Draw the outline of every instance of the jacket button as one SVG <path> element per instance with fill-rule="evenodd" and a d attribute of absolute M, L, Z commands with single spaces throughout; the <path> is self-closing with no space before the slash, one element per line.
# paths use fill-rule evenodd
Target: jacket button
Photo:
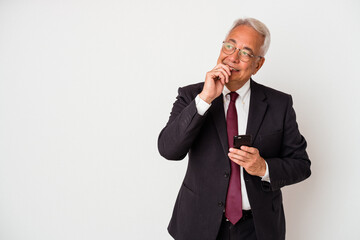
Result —
<path fill-rule="evenodd" d="M 224 205 L 224 203 L 222 202 L 218 202 L 218 206 L 221 207 L 225 206 Z"/>
<path fill-rule="evenodd" d="M 227 172 L 225 172 L 224 175 L 225 178 L 228 178 L 229 177 L 229 173 Z"/>

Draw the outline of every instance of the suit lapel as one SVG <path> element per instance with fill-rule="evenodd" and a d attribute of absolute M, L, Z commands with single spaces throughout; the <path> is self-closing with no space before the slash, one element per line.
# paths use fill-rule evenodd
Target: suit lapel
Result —
<path fill-rule="evenodd" d="M 229 149 L 227 137 L 227 132 L 225 114 L 224 109 L 223 98 L 223 94 L 220 95 L 220 96 L 213 101 L 212 105 L 209 110 L 210 113 L 213 118 L 219 137 L 221 143 L 224 151 L 224 153 L 227 157 L 228 149 Z"/>
<path fill-rule="evenodd" d="M 267 104 L 264 100 L 266 99 L 266 97 L 259 85 L 251 79 L 250 88 L 251 86 L 251 91 L 250 102 L 248 118 L 247 127 L 246 133 L 252 135 L 252 144 L 253 144 L 257 136 L 260 127 L 267 109 Z"/>

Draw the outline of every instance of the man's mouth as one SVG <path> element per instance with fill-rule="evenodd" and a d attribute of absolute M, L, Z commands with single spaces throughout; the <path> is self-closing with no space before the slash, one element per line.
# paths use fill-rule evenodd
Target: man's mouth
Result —
<path fill-rule="evenodd" d="M 239 72 L 240 70 L 235 68 L 235 67 L 230 66 L 230 65 L 223 62 L 224 65 L 227 65 L 230 69 L 230 71 L 234 72 L 232 71 L 236 72 Z"/>

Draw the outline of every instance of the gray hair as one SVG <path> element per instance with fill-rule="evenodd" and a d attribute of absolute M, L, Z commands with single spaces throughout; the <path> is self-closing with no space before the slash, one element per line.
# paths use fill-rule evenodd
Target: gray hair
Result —
<path fill-rule="evenodd" d="M 228 34 L 234 29 L 239 26 L 244 25 L 248 26 L 252 28 L 265 38 L 262 46 L 261 49 L 261 53 L 264 57 L 269 48 L 270 42 L 270 32 L 268 28 L 267 28 L 265 24 L 258 20 L 253 18 L 240 18 L 234 22 L 233 26 L 230 30 Z"/>

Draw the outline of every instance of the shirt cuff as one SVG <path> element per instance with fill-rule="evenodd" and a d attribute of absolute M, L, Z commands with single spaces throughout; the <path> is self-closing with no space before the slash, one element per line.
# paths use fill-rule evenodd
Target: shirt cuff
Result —
<path fill-rule="evenodd" d="M 265 174 L 262 178 L 261 180 L 264 181 L 266 181 L 270 183 L 270 179 L 268 165 L 266 161 L 265 160 L 266 166 L 266 170 Z"/>
<path fill-rule="evenodd" d="M 204 115 L 206 111 L 210 108 L 211 104 L 209 104 L 200 98 L 198 94 L 195 99 L 195 102 L 198 114 L 202 116 Z"/>

